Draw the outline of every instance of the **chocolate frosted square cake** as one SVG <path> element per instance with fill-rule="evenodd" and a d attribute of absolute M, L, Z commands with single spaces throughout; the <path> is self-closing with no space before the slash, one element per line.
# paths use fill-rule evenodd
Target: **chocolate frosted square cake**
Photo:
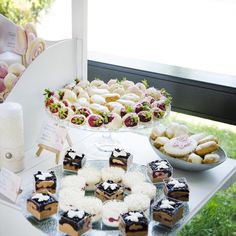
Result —
<path fill-rule="evenodd" d="M 119 222 L 119 229 L 122 233 L 125 236 L 146 236 L 148 233 L 148 220 L 142 211 L 131 211 L 120 215 Z"/>
<path fill-rule="evenodd" d="M 54 171 L 46 172 L 44 172 L 38 171 L 35 175 L 34 173 L 35 184 L 35 188 L 36 192 L 46 192 L 55 193 L 56 191 L 57 180 Z"/>
<path fill-rule="evenodd" d="M 59 222 L 59 230 L 64 233 L 71 236 L 79 236 L 88 231 L 91 227 L 91 215 L 81 210 L 77 209 L 72 209 L 68 211 L 67 211 L 62 214 L 60 219 Z"/>
<path fill-rule="evenodd" d="M 160 222 L 160 223 L 169 227 L 173 227 L 181 218 L 183 218 L 184 209 L 184 205 L 183 202 L 174 199 L 168 198 L 164 198 L 156 202 L 152 205 L 152 212 L 153 220 L 156 221 Z"/>
<path fill-rule="evenodd" d="M 129 168 L 133 161 L 133 155 L 130 154 L 132 153 L 127 152 L 123 149 L 120 149 L 116 148 L 116 149 L 112 151 L 109 161 L 110 166 L 120 167 L 125 170 L 127 170 Z"/>
<path fill-rule="evenodd" d="M 111 180 L 108 180 L 104 182 L 97 185 L 96 187 L 95 196 L 101 199 L 102 201 L 118 199 L 116 200 L 123 200 L 124 196 L 124 189 L 121 185 L 116 183 Z"/>
<path fill-rule="evenodd" d="M 74 171 L 78 171 L 79 169 L 83 167 L 86 161 L 86 159 L 85 154 L 81 154 L 75 153 L 77 152 L 71 149 L 69 150 L 67 150 L 65 155 L 64 157 L 63 164 L 63 168 L 66 170 Z"/>
<path fill-rule="evenodd" d="M 164 191 L 165 195 L 171 198 L 173 198 L 182 201 L 189 201 L 189 188 L 187 182 L 185 178 L 179 178 L 177 179 L 171 178 L 167 180 L 164 180 Z"/>
<path fill-rule="evenodd" d="M 27 209 L 33 216 L 39 220 L 41 220 L 49 217 L 57 213 L 58 203 L 58 201 L 51 195 L 47 193 L 37 193 L 30 198 L 31 199 L 27 199 Z"/>
<path fill-rule="evenodd" d="M 162 182 L 163 180 L 167 179 L 172 176 L 173 172 L 173 169 L 169 162 L 166 160 L 156 160 L 147 164 L 147 173 L 151 181 L 154 183 Z"/>

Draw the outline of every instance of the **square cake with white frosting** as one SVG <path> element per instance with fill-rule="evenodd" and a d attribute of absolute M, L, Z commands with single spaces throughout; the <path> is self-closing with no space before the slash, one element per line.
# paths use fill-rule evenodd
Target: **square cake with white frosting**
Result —
<path fill-rule="evenodd" d="M 72 209 L 68 211 L 67 211 L 62 214 L 60 219 L 59 222 L 59 230 L 64 233 L 71 236 L 79 236 L 90 230 L 91 226 L 91 219 L 92 215 L 82 210 L 76 209 Z"/>
<path fill-rule="evenodd" d="M 65 155 L 64 158 L 63 163 L 63 167 L 65 170 L 74 171 L 76 172 L 77 171 L 83 167 L 86 161 L 86 159 L 85 154 L 80 154 L 75 151 L 71 149 L 70 149 L 68 150 L 67 150 Z"/>
<path fill-rule="evenodd" d="M 110 166 L 120 167 L 125 170 L 125 171 L 129 169 L 129 168 L 133 162 L 133 155 L 131 153 L 127 152 L 123 149 L 122 149 L 117 148 L 112 151 L 109 161 Z"/>
<path fill-rule="evenodd" d="M 142 211 L 131 211 L 120 215 L 119 222 L 119 228 L 123 235 L 126 236 L 146 236 L 148 233 L 148 223 L 149 223 L 147 218 Z"/>
<path fill-rule="evenodd" d="M 35 193 L 31 198 L 27 199 L 27 209 L 36 219 L 41 220 L 49 217 L 57 213 L 58 205 L 58 201 L 51 195 L 47 193 Z"/>
<path fill-rule="evenodd" d="M 55 171 L 45 172 L 38 171 L 35 175 L 34 173 L 35 187 L 36 192 L 46 192 L 55 193 L 56 191 L 57 181 L 56 176 L 54 172 Z"/>
<path fill-rule="evenodd" d="M 110 200 L 123 200 L 124 196 L 124 189 L 120 184 L 116 183 L 111 180 L 108 180 L 104 182 L 97 185 L 96 187 L 95 196 L 99 198 L 103 201 Z"/>
<path fill-rule="evenodd" d="M 184 206 L 183 202 L 174 199 L 168 198 L 164 198 L 156 202 L 152 205 L 152 212 L 153 220 L 159 222 L 164 225 L 169 227 L 173 227 L 182 217 L 183 219 L 184 210 Z"/>

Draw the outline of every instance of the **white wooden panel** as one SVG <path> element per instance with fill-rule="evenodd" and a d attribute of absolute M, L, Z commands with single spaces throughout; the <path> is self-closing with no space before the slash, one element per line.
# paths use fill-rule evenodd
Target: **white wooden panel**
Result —
<path fill-rule="evenodd" d="M 46 50 L 37 58 L 30 65 L 24 73 L 19 81 L 8 97 L 6 101 L 11 101 L 20 103 L 22 105 L 24 114 L 25 149 L 26 150 L 34 146 L 40 130 L 41 126 L 45 118 L 45 114 L 43 101 L 44 97 L 43 98 L 44 89 L 47 88 L 54 89 L 60 87 L 76 78 L 76 40 L 71 39 L 60 42 L 50 47 Z"/>

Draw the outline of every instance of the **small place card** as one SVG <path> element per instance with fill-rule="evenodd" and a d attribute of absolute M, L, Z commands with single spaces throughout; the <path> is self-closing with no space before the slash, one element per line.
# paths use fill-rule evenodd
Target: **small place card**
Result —
<path fill-rule="evenodd" d="M 1 194 L 5 197 L 13 202 L 16 202 L 17 197 L 20 189 L 21 179 L 19 176 L 5 168 L 2 167 L 0 173 L 0 194 Z"/>
<path fill-rule="evenodd" d="M 55 122 L 48 122 L 43 126 L 39 140 L 39 144 L 47 146 L 57 150 L 61 152 L 63 148 L 63 146 L 67 136 L 67 129 L 63 126 L 59 125 Z"/>

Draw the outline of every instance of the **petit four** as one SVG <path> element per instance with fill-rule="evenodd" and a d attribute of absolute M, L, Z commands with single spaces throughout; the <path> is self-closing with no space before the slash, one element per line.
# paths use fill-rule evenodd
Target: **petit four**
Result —
<path fill-rule="evenodd" d="M 64 233 L 70 236 L 79 236 L 91 229 L 91 215 L 87 213 L 82 210 L 76 209 L 71 209 L 71 210 L 64 212 L 63 212 L 59 221 L 59 230 Z"/>
<path fill-rule="evenodd" d="M 116 183 L 111 180 L 108 180 L 104 182 L 97 185 L 96 187 L 95 196 L 102 200 L 102 201 L 118 199 L 116 200 L 123 200 L 124 196 L 124 190 L 122 186 Z"/>
<path fill-rule="evenodd" d="M 165 152 L 170 155 L 175 157 L 187 155 L 195 150 L 197 146 L 197 142 L 193 139 L 189 138 L 187 135 L 183 135 L 170 139 L 166 144 L 165 142 L 164 148 Z"/>
<path fill-rule="evenodd" d="M 219 162 L 220 158 L 220 156 L 218 154 L 214 153 L 209 153 L 211 154 L 207 154 L 204 156 L 203 163 L 206 164 L 210 164 Z"/>
<path fill-rule="evenodd" d="M 85 190 L 95 190 L 97 184 L 100 182 L 101 178 L 101 172 L 95 168 L 91 167 L 85 167 L 83 168 L 78 170 L 77 175 L 81 177 L 84 177 L 86 181 L 86 185 Z"/>
<path fill-rule="evenodd" d="M 215 151 L 219 148 L 218 144 L 214 141 L 209 141 L 204 143 L 203 143 L 197 146 L 195 151 L 196 153 L 197 154 L 201 156 L 203 156 L 210 153 Z"/>
<path fill-rule="evenodd" d="M 74 171 L 78 171 L 79 169 L 83 167 L 86 161 L 86 159 L 85 154 L 80 154 L 75 151 L 71 149 L 70 149 L 66 151 L 66 153 L 64 157 L 63 164 L 63 168 L 66 170 Z"/>
<path fill-rule="evenodd" d="M 84 190 L 86 185 L 86 181 L 85 178 L 77 175 L 69 175 L 64 177 L 63 177 L 61 181 L 61 189 L 71 187 L 81 190 Z"/>
<path fill-rule="evenodd" d="M 183 218 L 184 209 L 184 205 L 183 202 L 168 198 L 164 198 L 154 203 L 152 207 L 152 216 L 154 221 L 157 221 L 164 225 L 169 227 L 173 227 L 181 218 Z"/>
<path fill-rule="evenodd" d="M 109 159 L 109 162 L 110 166 L 119 167 L 120 167 L 125 170 L 129 169 L 133 161 L 133 155 L 131 153 L 127 152 L 123 149 L 115 148 L 117 149 L 113 150 Z"/>
<path fill-rule="evenodd" d="M 66 211 L 76 207 L 77 206 L 77 202 L 85 196 L 85 191 L 82 190 L 76 187 L 71 187 L 67 186 L 69 187 L 64 187 L 64 188 L 60 190 L 59 195 L 59 207 L 64 211 Z"/>
<path fill-rule="evenodd" d="M 164 180 L 164 192 L 167 197 L 173 198 L 177 200 L 184 201 L 189 201 L 189 188 L 187 182 L 185 178 L 179 178 L 177 179 L 171 178 L 167 180 Z"/>
<path fill-rule="evenodd" d="M 27 209 L 36 219 L 41 220 L 49 217 L 57 213 L 58 203 L 56 199 L 51 195 L 47 193 L 36 193 L 36 194 L 31 197 L 32 198 L 27 199 Z"/>
<path fill-rule="evenodd" d="M 119 229 L 122 233 L 125 236 L 144 236 L 148 235 L 148 220 L 142 211 L 131 211 L 120 215 L 119 223 Z"/>
<path fill-rule="evenodd" d="M 126 192 L 130 192 L 133 185 L 137 184 L 141 182 L 144 182 L 145 181 L 145 177 L 141 172 L 135 171 L 131 171 L 126 173 L 125 174 L 122 178 L 122 183 L 125 187 Z"/>
<path fill-rule="evenodd" d="M 112 167 L 106 167 L 102 168 L 101 173 L 103 182 L 104 181 L 111 180 L 117 183 L 121 182 L 122 180 L 122 178 L 125 173 L 125 172 L 122 168 L 116 167 L 110 166 Z"/>
<path fill-rule="evenodd" d="M 131 189 L 131 193 L 138 194 L 142 194 L 147 195 L 150 199 L 152 201 L 155 199 L 156 195 L 156 188 L 153 184 L 146 182 L 141 182 L 143 183 L 138 183 L 138 184 L 133 186 Z"/>
<path fill-rule="evenodd" d="M 129 195 L 124 198 L 124 202 L 127 204 L 129 211 L 143 211 L 147 210 L 150 206 L 151 199 L 147 196 L 148 195 L 134 193 Z"/>
<path fill-rule="evenodd" d="M 150 179 L 153 183 L 161 182 L 165 179 L 167 179 L 172 176 L 173 172 L 173 169 L 169 162 L 166 160 L 155 160 L 157 161 L 153 161 L 147 164 L 147 173 Z"/>
<path fill-rule="evenodd" d="M 124 214 L 124 213 L 128 212 L 128 208 L 126 204 L 125 203 L 120 201 L 112 200 L 113 201 L 109 201 L 105 203 L 104 202 L 102 213 L 102 221 L 106 226 L 113 227 L 118 227 L 119 223 L 119 220 L 120 214 Z"/>
<path fill-rule="evenodd" d="M 35 187 L 36 192 L 47 192 L 54 193 L 56 192 L 57 180 L 54 171 L 47 172 L 43 172 L 39 171 L 35 174 L 34 173 Z"/>
<path fill-rule="evenodd" d="M 79 209 L 83 210 L 88 213 L 92 215 L 92 222 L 95 222 L 99 220 L 102 216 L 102 207 L 103 205 L 101 200 L 96 197 L 88 196 L 81 198 L 78 200 L 77 201 L 76 207 Z"/>

